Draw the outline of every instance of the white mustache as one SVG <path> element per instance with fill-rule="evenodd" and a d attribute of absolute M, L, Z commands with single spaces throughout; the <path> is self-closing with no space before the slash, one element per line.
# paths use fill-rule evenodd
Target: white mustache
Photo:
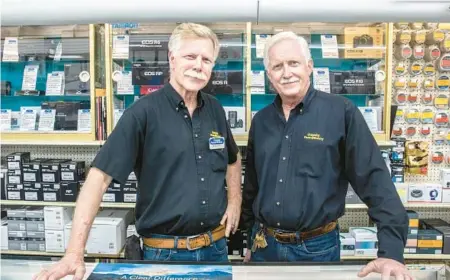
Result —
<path fill-rule="evenodd" d="M 281 84 L 287 84 L 301 81 L 298 79 L 291 79 L 289 80 L 283 80 L 282 79 Z"/>
<path fill-rule="evenodd" d="M 197 72 L 192 70 L 187 70 L 184 74 L 184 75 L 194 78 L 202 80 L 206 80 L 207 78 L 205 74 L 201 72 Z"/>

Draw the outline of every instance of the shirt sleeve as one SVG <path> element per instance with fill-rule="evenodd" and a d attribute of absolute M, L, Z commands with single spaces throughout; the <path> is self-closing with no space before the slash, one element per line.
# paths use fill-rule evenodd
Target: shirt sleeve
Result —
<path fill-rule="evenodd" d="M 143 131 L 139 122 L 130 107 L 124 113 L 105 143 L 96 156 L 91 165 L 101 170 L 113 178 L 113 181 L 123 184 L 125 183 L 129 175 L 134 168 L 137 160 L 140 153 L 143 136 Z"/>
<path fill-rule="evenodd" d="M 226 142 L 228 153 L 228 164 L 232 164 L 236 162 L 237 158 L 237 155 L 239 151 L 239 149 L 235 141 L 229 125 L 227 121 L 226 120 L 227 134 Z"/>
<path fill-rule="evenodd" d="M 377 235 L 379 244 L 378 253 L 378 257 L 389 258 L 404 263 L 404 259 L 403 255 L 407 237 L 409 220 L 405 209 L 393 183 L 388 169 L 377 144 L 360 111 L 352 104 L 347 103 L 346 116 L 345 168 L 349 181 L 357 194 L 368 207 L 368 213 L 370 217 L 377 225 Z"/>
<path fill-rule="evenodd" d="M 245 170 L 244 183 L 243 187 L 241 219 L 240 220 L 241 226 L 239 227 L 243 230 L 247 230 L 247 248 L 251 248 L 251 230 L 255 221 L 255 216 L 253 212 L 253 203 L 255 199 L 258 192 L 258 186 L 255 166 L 254 153 L 254 145 L 253 141 L 254 137 L 254 130 L 253 132 L 254 125 L 252 124 L 250 128 L 248 142 L 246 151 Z"/>

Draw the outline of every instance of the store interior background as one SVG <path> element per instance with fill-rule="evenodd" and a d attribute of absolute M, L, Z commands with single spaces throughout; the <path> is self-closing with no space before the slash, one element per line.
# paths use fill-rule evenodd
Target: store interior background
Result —
<path fill-rule="evenodd" d="M 70 231 L 70 222 L 76 197 L 90 163 L 113 129 L 124 110 L 140 97 L 157 89 L 167 78 L 167 43 L 171 32 L 178 22 L 189 20 L 209 25 L 220 37 L 221 49 L 214 71 L 214 77 L 208 87 L 225 107 L 230 125 L 243 155 L 243 175 L 245 171 L 245 147 L 253 114 L 271 102 L 275 95 L 264 72 L 261 54 L 267 36 L 290 29 L 309 41 L 315 69 L 312 78 L 315 87 L 334 94 L 342 94 L 360 107 L 370 126 L 390 169 L 399 194 L 410 213 L 410 233 L 404 255 L 408 264 L 448 264 L 450 260 L 450 225 L 424 232 L 428 218 L 441 219 L 443 223 L 450 223 L 450 127 L 449 123 L 450 69 L 450 3 L 440 2 L 409 4 L 403 1 L 359 1 L 316 1 L 299 5 L 297 1 L 230 1 L 218 3 L 211 1 L 168 1 L 164 4 L 142 3 L 136 0 L 112 5 L 106 1 L 77 1 L 78 5 L 64 1 L 7 1 L 2 3 L 1 52 L 1 152 L 2 160 L 1 181 L 1 258 L 53 259 L 63 256 Z M 97 219 L 86 249 L 86 260 L 109 262 L 125 258 L 123 248 L 126 238 L 135 233 L 132 215 L 138 185 L 135 177 L 131 173 L 126 185 L 110 185 L 103 199 L 100 216 L 114 212 L 114 219 Z M 367 214 L 367 208 L 350 189 L 347 199 L 346 213 L 339 222 L 344 233 L 352 227 L 374 227 Z M 420 141 L 427 147 L 426 170 L 409 169 L 407 165 L 408 152 L 403 140 Z M 245 253 L 245 233 L 239 232 L 228 240 L 230 261 L 241 262 Z M 356 250 L 341 251 L 343 261 L 370 260 L 376 257 L 376 250 Z M 342 235 L 342 245 L 353 245 L 357 236 Z M 346 84 L 341 77 L 361 81 L 358 86 Z M 156 71 L 151 77 L 144 76 L 147 71 Z M 414 196 L 419 191 L 433 195 Z"/>

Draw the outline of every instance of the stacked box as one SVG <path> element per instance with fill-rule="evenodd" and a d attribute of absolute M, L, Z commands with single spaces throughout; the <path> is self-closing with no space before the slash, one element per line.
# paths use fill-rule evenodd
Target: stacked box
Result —
<path fill-rule="evenodd" d="M 444 254 L 450 254 L 450 224 L 441 219 L 423 219 L 425 220 L 421 220 L 420 227 L 424 229 L 432 229 L 437 231 L 441 233 L 443 237 L 443 241 L 442 252 Z"/>
<path fill-rule="evenodd" d="M 435 230 L 431 229 L 433 230 L 419 230 L 418 233 L 418 237 L 417 254 L 442 254 L 443 241 L 443 237 L 441 233 L 439 231 Z"/>
<path fill-rule="evenodd" d="M 47 252 L 65 252 L 65 238 L 64 231 L 66 224 L 70 223 L 72 216 L 73 212 L 73 208 L 67 207 L 55 207 L 46 206 L 44 209 L 45 233 L 46 247 Z"/>
<path fill-rule="evenodd" d="M 355 256 L 376 256 L 378 251 L 377 227 L 349 227 L 349 231 L 351 235 L 355 240 Z"/>
<path fill-rule="evenodd" d="M 8 231 L 8 250 L 14 250 L 27 251 L 27 245 L 26 222 L 26 213 L 27 207 L 22 207 L 14 209 L 7 209 Z"/>
<path fill-rule="evenodd" d="M 410 210 L 407 210 L 407 212 L 409 220 L 409 225 L 408 232 L 407 241 L 404 252 L 408 254 L 415 254 L 417 251 L 418 236 L 419 222 L 419 218 L 418 213 L 415 212 Z"/>
<path fill-rule="evenodd" d="M 355 254 L 355 238 L 349 233 L 340 233 L 340 255 L 343 256 L 354 256 Z"/>
<path fill-rule="evenodd" d="M 43 208 L 39 208 L 33 207 L 35 208 L 28 208 L 26 212 L 27 247 L 27 251 L 41 251 L 45 252 L 45 230 L 44 213 Z"/>

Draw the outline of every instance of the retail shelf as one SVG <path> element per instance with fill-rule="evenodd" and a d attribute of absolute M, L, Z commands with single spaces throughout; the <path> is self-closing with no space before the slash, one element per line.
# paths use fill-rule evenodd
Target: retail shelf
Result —
<path fill-rule="evenodd" d="M 13 200 L 1 200 L 0 203 L 2 205 L 9 205 L 13 206 L 14 205 L 21 206 L 19 205 L 34 206 L 62 206 L 73 207 L 77 204 L 74 202 L 57 202 L 37 201 L 33 201 Z M 100 207 L 109 208 L 135 208 L 135 204 L 133 203 L 120 203 L 102 202 Z"/>
<path fill-rule="evenodd" d="M 450 260 L 450 254 L 405 254 L 404 257 L 405 259 L 414 260 Z M 341 256 L 341 260 L 343 261 L 360 260 L 371 260 L 377 258 L 374 256 Z M 240 256 L 233 255 L 229 255 L 228 257 L 230 261 L 236 261 L 243 260 L 244 258 Z"/>
<path fill-rule="evenodd" d="M 103 145 L 106 141 L 44 141 L 36 140 L 38 141 L 24 140 L 2 140 L 0 143 L 2 145 L 19 145 L 48 146 L 99 146 Z"/>
<path fill-rule="evenodd" d="M 55 257 L 64 256 L 64 253 L 51 252 L 31 251 L 10 250 L 1 250 L 0 253 L 3 255 L 13 255 L 34 256 L 44 256 Z M 121 253 L 117 254 L 85 254 L 85 257 L 90 258 L 116 258 L 114 259 L 124 258 L 124 252 L 122 251 Z"/>
<path fill-rule="evenodd" d="M 450 203 L 406 203 L 403 205 L 407 208 L 450 208 Z M 349 209 L 367 209 L 367 206 L 364 204 L 346 204 L 346 208 Z"/>

